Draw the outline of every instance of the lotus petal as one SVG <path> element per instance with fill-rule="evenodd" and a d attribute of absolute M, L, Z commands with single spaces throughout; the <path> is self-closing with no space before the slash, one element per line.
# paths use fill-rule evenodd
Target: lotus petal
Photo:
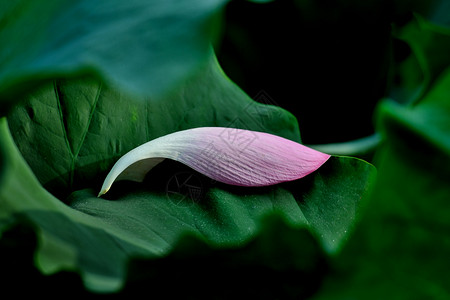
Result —
<path fill-rule="evenodd" d="M 217 181 L 232 185 L 245 186 L 265 186 L 298 179 L 310 174 L 327 161 L 330 155 L 317 151 L 295 142 L 281 137 L 266 133 L 240 129 L 219 127 L 201 127 L 177 132 L 160 137 L 144 144 L 132 150 L 119 159 L 108 174 L 98 196 L 107 193 L 114 181 L 127 180 L 142 182 L 146 174 L 156 165 L 165 159 L 170 159 L 180 162 L 205 175 Z"/>

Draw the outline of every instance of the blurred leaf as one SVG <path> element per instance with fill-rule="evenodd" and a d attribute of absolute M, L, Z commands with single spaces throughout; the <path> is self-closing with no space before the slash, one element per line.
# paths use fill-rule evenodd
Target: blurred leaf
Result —
<path fill-rule="evenodd" d="M 66 1 L 54 0 L 38 1 L 17 0 L 0 2 L 0 42 L 3 46 L 0 50 L 0 112 L 3 116 L 6 108 L 33 88 L 50 79 L 64 77 L 77 77 L 88 74 L 98 76 L 112 86 L 119 86 L 129 92 L 141 95 L 154 96 L 167 91 L 197 69 L 206 59 L 211 42 L 218 33 L 218 15 L 226 0 L 213 0 L 184 1 L 174 0 L 160 1 L 156 0 L 148 1 L 137 0 L 125 1 Z"/>
<path fill-rule="evenodd" d="M 57 274 L 49 276 L 43 276 L 34 266 L 34 252 L 38 242 L 36 235 L 35 228 L 25 220 L 23 219 L 12 225 L 4 231 L 0 240 L 0 264 L 2 267 L 0 275 L 0 279 L 2 283 L 2 292 L 6 295 L 13 295 L 16 297 L 29 297 L 32 295 L 45 295 L 48 297 L 60 298 L 62 294 L 70 290 L 71 296 L 89 296 L 82 283 L 78 274 L 71 272 L 61 272 Z"/>
<path fill-rule="evenodd" d="M 449 137 L 450 129 L 450 66 L 438 78 L 430 90 L 418 104 L 412 107 L 405 107 L 386 101 L 381 108 L 381 119 L 380 123 L 384 124 L 383 130 L 385 135 L 389 138 L 392 145 L 408 143 L 408 145 L 413 146 L 412 150 L 419 152 L 425 151 L 424 147 L 431 147 L 435 148 L 435 154 L 428 157 L 424 157 L 426 162 L 430 160 L 435 161 L 437 154 L 441 155 L 445 153 L 450 155 L 450 141 Z M 442 164 L 438 163 L 431 166 L 439 168 Z M 390 136 L 395 134 L 401 138 L 395 139 Z M 441 158 L 445 161 L 445 156 Z M 417 161 L 416 165 L 421 163 Z"/>
<path fill-rule="evenodd" d="M 403 103 L 415 103 L 423 98 L 432 86 L 434 82 L 450 64 L 450 56 L 447 54 L 450 53 L 450 28 L 441 27 L 430 22 L 418 15 L 415 15 L 415 19 L 397 33 L 398 38 L 406 42 L 412 50 L 412 52 L 407 59 L 400 63 L 397 72 L 397 84 L 399 88 L 393 91 L 393 98 Z"/>
<path fill-rule="evenodd" d="M 449 15 L 450 7 L 450 1 L 446 0 L 436 0 L 434 5 L 433 10 L 430 14 L 428 18 L 431 22 L 437 25 L 450 27 L 450 13 Z"/>
<path fill-rule="evenodd" d="M 394 299 L 448 299 L 450 295 L 450 279 L 447 275 L 450 265 L 448 257 L 450 250 L 450 168 L 450 69 L 446 69 L 439 77 L 431 89 L 415 107 L 404 107 L 391 102 L 383 102 L 378 112 L 380 130 L 385 136 L 386 144 L 380 155 L 378 178 L 369 203 L 365 209 L 360 223 L 341 255 L 334 260 L 334 274 L 329 277 L 321 295 L 316 299 L 379 299 L 387 295 Z"/>

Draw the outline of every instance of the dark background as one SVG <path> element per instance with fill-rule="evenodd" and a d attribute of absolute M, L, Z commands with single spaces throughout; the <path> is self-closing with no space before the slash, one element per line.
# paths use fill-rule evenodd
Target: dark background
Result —
<path fill-rule="evenodd" d="M 248 95 L 258 101 L 278 105 L 288 110 L 296 116 L 299 122 L 303 143 L 309 144 L 341 142 L 368 136 L 374 132 L 373 112 L 378 100 L 389 95 L 390 88 L 395 79 L 392 70 L 393 66 L 411 53 L 409 47 L 399 40 L 392 38 L 391 31 L 392 25 L 402 26 L 412 19 L 414 10 L 425 15 L 433 2 L 396 0 L 385 1 L 375 0 L 362 1 L 358 0 L 280 0 L 262 4 L 243 0 L 231 2 L 226 9 L 223 39 L 216 48 L 219 60 L 226 74 L 244 90 Z"/>

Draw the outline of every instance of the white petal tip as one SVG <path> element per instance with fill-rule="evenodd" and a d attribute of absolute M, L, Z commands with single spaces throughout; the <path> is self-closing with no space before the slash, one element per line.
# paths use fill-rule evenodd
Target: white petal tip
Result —
<path fill-rule="evenodd" d="M 98 194 L 97 196 L 98 198 L 107 193 L 109 189 L 102 189 Z"/>

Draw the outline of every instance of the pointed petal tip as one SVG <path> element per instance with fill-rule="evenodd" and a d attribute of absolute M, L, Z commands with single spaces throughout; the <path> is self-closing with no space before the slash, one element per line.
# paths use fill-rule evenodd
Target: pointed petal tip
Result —
<path fill-rule="evenodd" d="M 100 197 L 108 192 L 109 188 L 107 189 L 102 188 L 100 192 L 98 193 L 97 197 L 100 198 Z"/>

